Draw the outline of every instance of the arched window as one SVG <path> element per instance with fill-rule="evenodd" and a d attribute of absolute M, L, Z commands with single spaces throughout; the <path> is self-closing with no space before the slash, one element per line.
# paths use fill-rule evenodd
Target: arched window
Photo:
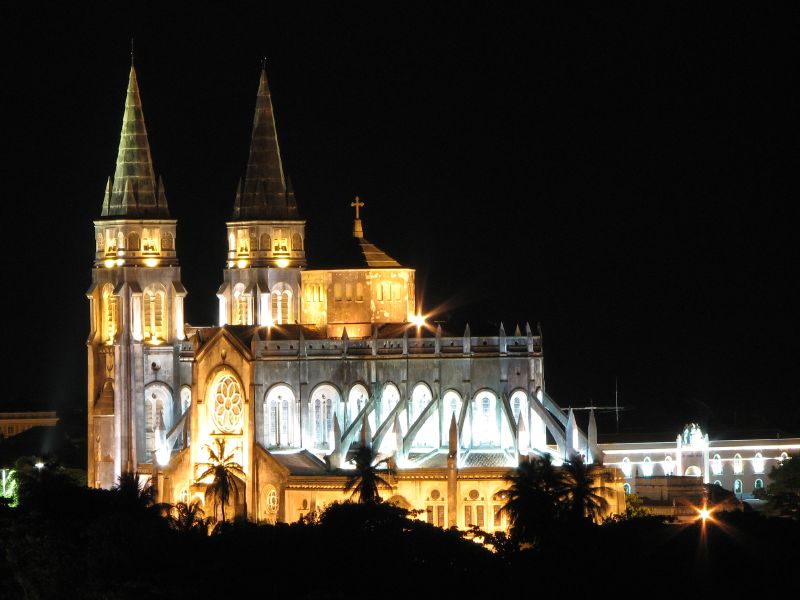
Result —
<path fill-rule="evenodd" d="M 642 475 L 646 477 L 652 476 L 653 472 L 653 466 L 651 458 L 647 455 L 643 460 L 641 467 Z"/>
<path fill-rule="evenodd" d="M 102 330 L 101 334 L 104 341 L 111 343 L 113 342 L 119 327 L 118 303 L 118 299 L 113 293 L 113 285 L 109 283 L 104 285 L 102 293 L 102 308 L 103 312 L 102 319 Z"/>
<path fill-rule="evenodd" d="M 117 240 L 115 232 L 113 229 L 107 229 L 106 232 L 106 254 L 112 254 L 116 253 L 117 249 Z"/>
<path fill-rule="evenodd" d="M 145 391 L 144 412 L 145 429 L 144 434 L 146 455 L 143 459 L 148 462 L 156 462 L 156 456 L 163 457 L 159 462 L 165 462 L 163 458 L 168 458 L 169 450 L 165 447 L 166 441 L 166 434 L 171 428 L 173 423 L 172 396 L 169 388 L 162 383 L 153 383 L 146 387 Z"/>
<path fill-rule="evenodd" d="M 265 252 L 270 251 L 271 247 L 271 239 L 269 233 L 262 233 L 260 240 L 260 249 Z"/>
<path fill-rule="evenodd" d="M 161 239 L 161 247 L 162 251 L 170 251 L 174 250 L 174 239 L 171 233 L 168 232 L 164 232 Z"/>
<path fill-rule="evenodd" d="M 630 459 L 628 457 L 624 457 L 621 464 L 620 468 L 626 478 L 630 478 L 632 473 L 632 468 Z"/>
<path fill-rule="evenodd" d="M 249 243 L 251 252 L 256 252 L 258 249 L 258 239 L 256 231 L 250 230 L 249 233 Z"/>
<path fill-rule="evenodd" d="M 702 472 L 700 468 L 694 465 L 690 465 L 686 470 L 685 473 L 686 476 L 695 477 L 700 477 L 702 476 Z"/>
<path fill-rule="evenodd" d="M 715 485 L 722 487 L 722 484 L 720 480 L 716 480 L 712 483 Z"/>
<path fill-rule="evenodd" d="M 140 251 L 140 235 L 136 232 L 131 232 L 128 236 L 128 250 L 133 251 Z"/>
<path fill-rule="evenodd" d="M 764 473 L 765 461 L 761 453 L 757 452 L 752 462 L 754 473 Z"/>
<path fill-rule="evenodd" d="M 265 412 L 264 419 L 265 429 L 268 433 L 266 442 L 269 447 L 287 447 L 293 445 L 292 432 L 292 418 L 295 400 L 292 389 L 288 385 L 280 384 L 272 387 L 267 394 L 264 408 Z"/>
<path fill-rule="evenodd" d="M 333 423 L 332 422 L 334 405 L 339 403 L 339 394 L 333 386 L 325 384 L 317 387 L 314 391 L 311 398 L 312 430 L 312 443 L 315 448 L 324 449 L 330 449 Z"/>
<path fill-rule="evenodd" d="M 473 444 L 476 446 L 486 446 L 497 445 L 499 441 L 497 422 L 496 397 L 492 392 L 485 390 L 477 394 L 472 403 L 472 422 Z"/>
<path fill-rule="evenodd" d="M 302 251 L 303 245 L 302 239 L 299 233 L 292 233 L 292 251 Z"/>
<path fill-rule="evenodd" d="M 125 248 L 125 238 L 124 234 L 120 231 L 117 235 L 117 250 L 124 250 Z"/>
<path fill-rule="evenodd" d="M 252 324 L 252 314 L 251 305 L 252 297 L 245 293 L 245 287 L 243 283 L 239 283 L 234 286 L 233 293 L 233 325 L 247 325 Z"/>
<path fill-rule="evenodd" d="M 430 390 L 427 385 L 420 383 L 414 387 L 412 392 L 411 405 L 409 413 L 409 426 L 411 426 L 420 416 L 431 401 L 432 396 Z"/>
<path fill-rule="evenodd" d="M 185 503 L 183 504 L 188 504 L 189 500 L 189 494 L 188 490 L 184 488 L 181 492 L 180 495 L 180 502 Z"/>
<path fill-rule="evenodd" d="M 723 470 L 723 465 L 719 454 L 715 454 L 711 461 L 711 470 L 714 475 L 720 475 Z"/>
<path fill-rule="evenodd" d="M 104 237 L 102 233 L 98 233 L 96 236 L 96 251 L 101 253 L 104 249 Z"/>
<path fill-rule="evenodd" d="M 738 479 L 737 478 L 734 482 L 734 488 L 733 490 L 736 495 L 741 495 L 743 492 L 743 485 L 742 480 Z"/>
<path fill-rule="evenodd" d="M 348 398 L 345 423 L 348 427 L 354 421 L 366 405 L 368 398 L 368 393 L 365 387 L 361 384 L 357 384 L 352 386 L 348 394 Z"/>
<path fill-rule="evenodd" d="M 764 485 L 763 480 L 761 479 L 756 479 L 754 483 L 754 491 L 758 490 L 763 489 Z"/>
<path fill-rule="evenodd" d="M 449 438 L 449 432 L 452 418 L 454 415 L 457 424 L 461 413 L 462 401 L 460 395 L 456 392 L 452 390 L 448 390 L 444 395 L 442 401 L 442 439 L 447 446 Z"/>
<path fill-rule="evenodd" d="M 788 459 L 788 453 L 784 451 L 784 452 L 781 453 L 779 460 L 780 463 L 784 463 L 783 462 Z"/>
<path fill-rule="evenodd" d="M 286 324 L 291 323 L 292 316 L 291 311 L 292 304 L 291 299 L 291 290 L 284 284 L 278 284 L 273 289 L 271 295 L 271 305 L 272 319 L 275 324 Z"/>
<path fill-rule="evenodd" d="M 181 388 L 180 396 L 181 398 L 181 414 L 185 413 L 191 406 L 191 387 L 185 386 Z"/>
<path fill-rule="evenodd" d="M 155 343 L 166 341 L 167 337 L 166 333 L 167 331 L 165 313 L 165 293 L 161 286 L 151 286 L 144 291 L 143 298 L 143 308 L 145 340 Z"/>
<path fill-rule="evenodd" d="M 735 474 L 739 474 L 743 472 L 743 463 L 741 455 L 738 453 L 736 453 L 733 460 L 733 469 Z"/>
<path fill-rule="evenodd" d="M 628 483 L 624 483 L 623 485 L 623 489 L 625 494 L 631 494 L 631 485 Z"/>
<path fill-rule="evenodd" d="M 223 433 L 239 433 L 244 413 L 244 398 L 241 386 L 237 378 L 227 371 L 223 371 L 216 377 L 215 382 L 210 388 L 211 397 L 209 401 L 213 421 L 218 430 Z"/>
<path fill-rule="evenodd" d="M 666 456 L 662 464 L 663 471 L 665 475 L 669 476 L 673 475 L 674 467 L 675 466 L 671 456 Z"/>
<path fill-rule="evenodd" d="M 229 249 L 230 252 L 235 252 L 236 250 L 235 237 L 233 233 L 230 233 L 228 237 Z"/>
<path fill-rule="evenodd" d="M 438 416 L 434 413 L 437 411 L 431 411 L 427 416 L 426 420 L 415 436 L 413 443 L 415 447 L 422 447 L 426 448 L 438 446 Z M 411 409 L 409 415 L 409 427 L 411 427 L 417 420 L 421 418 L 423 413 L 430 404 L 432 400 L 431 390 L 427 385 L 420 383 L 413 388 L 411 403 Z"/>
<path fill-rule="evenodd" d="M 380 412 L 379 416 L 380 422 L 379 424 L 384 422 L 389 416 L 399 402 L 400 398 L 400 394 L 398 389 L 393 383 L 387 383 L 384 387 L 382 392 L 380 406 L 379 405 Z"/>
<path fill-rule="evenodd" d="M 356 285 L 355 300 L 358 302 L 362 302 L 364 298 L 364 287 L 362 282 L 357 282 Z"/>

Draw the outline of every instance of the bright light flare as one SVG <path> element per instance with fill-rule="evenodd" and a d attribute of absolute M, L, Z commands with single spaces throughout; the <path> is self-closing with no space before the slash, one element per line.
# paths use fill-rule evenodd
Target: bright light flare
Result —
<path fill-rule="evenodd" d="M 416 314 L 411 316 L 410 319 L 413 325 L 414 325 L 419 328 L 424 326 L 426 323 L 425 318 L 426 317 L 420 314 Z"/>
<path fill-rule="evenodd" d="M 282 269 L 287 267 L 289 264 L 289 260 L 285 258 L 281 258 L 276 261 L 277 266 Z"/>
<path fill-rule="evenodd" d="M 243 269 L 248 267 L 249 263 L 248 261 L 244 259 L 239 259 L 236 264 L 239 269 Z"/>
<path fill-rule="evenodd" d="M 41 462 L 36 462 L 34 466 L 39 470 L 42 470 L 44 467 L 45 466 L 43 462 L 39 461 Z"/>
<path fill-rule="evenodd" d="M 696 509 L 698 513 L 698 520 L 700 520 L 705 524 L 708 520 L 713 520 L 712 513 L 713 515 L 713 509 L 709 508 L 705 505 L 701 508 Z"/>
<path fill-rule="evenodd" d="M 148 258 L 144 260 L 144 263 L 147 268 L 148 267 L 152 268 L 158 266 L 159 262 L 160 261 L 156 258 Z"/>

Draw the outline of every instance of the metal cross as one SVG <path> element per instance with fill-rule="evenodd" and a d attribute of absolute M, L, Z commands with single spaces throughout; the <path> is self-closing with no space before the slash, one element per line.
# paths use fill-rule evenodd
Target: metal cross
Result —
<path fill-rule="evenodd" d="M 359 208 L 364 206 L 366 205 L 362 202 L 361 202 L 358 196 L 355 196 L 355 201 L 351 203 L 351 207 L 355 207 L 355 213 L 356 211 L 355 217 L 357 220 L 360 219 L 359 210 Z"/>

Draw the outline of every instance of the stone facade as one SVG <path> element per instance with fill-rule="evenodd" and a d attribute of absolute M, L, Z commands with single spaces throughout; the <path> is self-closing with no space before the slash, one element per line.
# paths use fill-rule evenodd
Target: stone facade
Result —
<path fill-rule="evenodd" d="M 154 177 L 135 72 L 131 69 L 117 168 L 107 192 L 101 217 L 95 224 L 97 246 L 90 290 L 91 333 L 88 342 L 89 482 L 96 487 L 110 487 L 125 469 L 152 476 L 161 501 L 175 502 L 204 497 L 209 480 L 199 478 L 215 440 L 225 440 L 226 450 L 244 471 L 233 510 L 256 521 L 293 521 L 335 500 L 341 500 L 352 450 L 367 443 L 397 467 L 397 473 L 381 496 L 422 512 L 420 517 L 441 526 L 504 528 L 508 525 L 499 510 L 505 475 L 530 453 L 549 453 L 559 462 L 577 451 L 593 462 L 600 457 L 593 420 L 587 433 L 545 393 L 541 336 L 527 326 L 508 335 L 501 325 L 495 335 L 479 336 L 427 325 L 416 302 L 415 273 L 365 239 L 358 198 L 352 236 L 344 236 L 354 251 L 353 262 L 334 269 L 308 269 L 304 248 L 305 226 L 283 173 L 267 79 L 261 74 L 247 172 L 234 201 L 233 220 L 227 223 L 228 251 L 219 294 L 219 324 L 213 327 L 185 327 L 183 317 L 184 290 L 175 245 L 175 220 L 169 220 L 164 188 Z M 625 505 L 619 473 L 611 469 L 612 512 Z"/>

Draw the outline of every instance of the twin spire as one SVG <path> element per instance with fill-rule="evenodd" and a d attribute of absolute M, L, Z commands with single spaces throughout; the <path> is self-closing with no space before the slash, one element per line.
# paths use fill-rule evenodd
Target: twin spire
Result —
<path fill-rule="evenodd" d="M 284 177 L 277 136 L 271 97 L 265 69 L 262 69 L 259 85 L 253 125 L 249 158 L 244 183 L 240 182 L 234 205 L 233 220 L 258 220 L 299 219 L 298 211 L 291 183 L 287 183 Z"/>
<path fill-rule="evenodd" d="M 131 66 L 118 153 L 114 176 L 108 182 L 100 216 L 112 218 L 169 218 L 169 211 L 161 180 L 155 177 L 135 69 Z M 250 152 L 244 183 L 240 182 L 235 201 L 233 220 L 245 220 L 299 219 L 298 212 L 291 184 L 285 181 L 280 155 L 270 93 L 265 70 L 262 70 L 257 97 Z"/>
<path fill-rule="evenodd" d="M 108 182 L 101 212 L 101 217 L 138 218 L 169 218 L 169 212 L 161 180 L 156 182 L 135 70 L 132 64 L 129 78 L 121 133 L 115 172 L 113 178 Z"/>

